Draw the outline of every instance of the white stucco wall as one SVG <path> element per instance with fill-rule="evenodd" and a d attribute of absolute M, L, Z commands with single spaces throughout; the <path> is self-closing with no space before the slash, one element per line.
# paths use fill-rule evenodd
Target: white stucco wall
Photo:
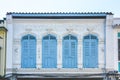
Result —
<path fill-rule="evenodd" d="M 114 42 L 113 39 L 114 41 L 113 34 L 113 26 L 112 28 L 113 24 L 113 15 L 107 15 L 106 20 L 106 68 L 111 68 L 111 70 L 114 66 L 114 47 L 113 44 L 114 46 Z M 112 63 L 113 63 L 113 64 L 112 65 Z"/>
<path fill-rule="evenodd" d="M 104 19 L 15 19 L 11 18 L 11 15 L 8 15 L 7 18 L 7 27 L 8 31 L 7 48 L 7 65 L 6 63 L 7 73 L 12 71 L 12 69 L 16 69 L 18 73 L 29 72 L 29 70 L 32 72 L 35 72 L 35 70 L 37 73 L 53 71 L 60 72 L 71 72 L 73 71 L 77 73 L 80 72 L 90 73 L 94 72 L 98 73 L 103 71 L 104 65 L 104 55 L 105 51 L 104 44 L 104 28 L 106 25 L 106 37 L 106 66 L 109 71 L 110 68 L 110 70 L 114 69 L 114 64 L 110 64 L 113 63 L 114 63 L 114 57 L 113 46 L 112 48 L 113 43 L 111 38 L 112 34 L 112 27 L 110 22 L 109 24 L 109 20 L 113 19 L 109 16 L 107 17 L 108 23 L 106 24 L 105 22 L 107 21 Z M 57 55 L 58 53 L 57 60 L 58 58 L 57 68 L 55 71 L 54 69 L 52 70 L 43 69 L 41 68 L 42 60 L 42 56 L 41 58 L 42 52 L 42 46 L 41 44 L 43 35 L 44 36 L 48 34 L 52 34 L 56 36 L 57 38 L 58 46 Z M 66 34 L 71 34 L 75 35 L 78 39 L 78 69 L 62 69 L 62 39 Z M 37 68 L 35 69 L 27 69 L 21 69 L 21 37 L 27 34 L 31 34 L 35 36 L 37 40 Z M 98 51 L 98 68 L 96 69 L 83 69 L 83 36 L 84 36 L 88 34 L 92 34 L 97 35 L 99 40 Z M 41 70 L 39 71 L 37 71 L 37 70 Z M 26 70 L 28 71 L 25 71 Z"/>
<path fill-rule="evenodd" d="M 119 26 L 120 22 L 120 18 L 114 18 L 113 24 L 113 28 L 114 42 L 114 55 L 115 53 L 114 62 L 114 66 L 117 71 L 118 69 L 118 61 L 119 63 L 118 58 L 118 40 L 119 38 L 120 39 L 119 37 L 118 39 L 118 32 L 119 34 L 120 32 L 120 24 Z"/>
<path fill-rule="evenodd" d="M 11 15 L 7 15 L 6 25 L 7 31 L 8 29 L 7 36 L 7 43 L 6 47 L 7 45 L 6 54 L 6 71 L 7 75 L 8 73 L 12 73 L 12 68 L 13 64 L 12 66 L 13 62 L 12 60 L 13 54 L 13 27 L 12 16 Z"/>

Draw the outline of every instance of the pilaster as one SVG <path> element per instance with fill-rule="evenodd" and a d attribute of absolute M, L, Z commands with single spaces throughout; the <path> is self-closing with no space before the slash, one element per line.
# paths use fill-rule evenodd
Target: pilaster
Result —
<path fill-rule="evenodd" d="M 6 58 L 6 66 L 7 70 L 12 68 L 12 65 L 13 61 L 12 63 L 13 59 L 12 57 L 13 51 L 13 28 L 12 19 L 12 15 L 7 15 L 6 20 L 7 24 L 6 27 L 8 31 L 7 34 L 7 40 L 8 38 L 7 43 L 7 48 L 6 52 L 7 50 L 6 55 L 7 53 Z M 6 73 L 10 73 L 12 72 L 8 72 Z"/>
<path fill-rule="evenodd" d="M 62 38 L 60 37 L 58 37 L 57 46 L 57 68 L 62 68 Z"/>

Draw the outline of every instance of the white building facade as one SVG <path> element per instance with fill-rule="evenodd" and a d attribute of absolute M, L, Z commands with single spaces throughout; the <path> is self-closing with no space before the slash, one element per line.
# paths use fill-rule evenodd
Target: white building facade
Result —
<path fill-rule="evenodd" d="M 6 20 L 6 27 L 8 31 L 7 34 L 7 45 L 6 66 L 6 74 L 7 78 L 12 79 L 16 79 L 20 80 L 22 79 L 27 80 L 36 79 L 64 79 L 62 78 L 69 79 L 95 79 L 93 80 L 102 79 L 108 79 L 107 74 L 108 76 L 109 72 L 113 72 L 118 70 L 118 65 L 116 57 L 117 57 L 118 53 L 119 52 L 115 53 L 116 49 L 117 48 L 114 48 L 114 36 L 113 32 L 115 32 L 113 29 L 113 14 L 111 13 L 7 13 Z M 109 75 L 110 79 L 115 79 L 114 76 L 110 76 Z"/>
<path fill-rule="evenodd" d="M 115 61 L 115 66 L 119 74 L 120 74 L 120 18 L 114 18 L 113 25 L 113 30 L 114 38 L 113 36 L 114 42 L 114 47 Z"/>

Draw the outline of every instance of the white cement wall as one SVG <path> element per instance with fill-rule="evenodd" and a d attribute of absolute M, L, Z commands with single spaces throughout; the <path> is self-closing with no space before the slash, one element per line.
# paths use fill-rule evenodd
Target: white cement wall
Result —
<path fill-rule="evenodd" d="M 113 41 L 112 43 L 113 38 L 111 40 L 111 36 L 113 37 L 112 32 L 112 27 L 108 20 L 108 22 L 107 26 L 105 23 L 107 21 L 104 19 L 13 19 L 9 14 L 7 17 L 7 27 L 8 31 L 7 44 L 7 64 L 6 62 L 7 73 L 11 71 L 11 73 L 13 68 L 19 72 L 21 72 L 26 69 L 22 69 L 21 66 L 21 37 L 27 34 L 31 34 L 35 36 L 37 40 L 37 68 L 35 69 L 40 70 L 38 69 L 42 70 L 40 72 L 44 71 L 44 68 L 43 71 L 41 67 L 42 61 L 42 44 L 41 46 L 42 41 L 42 37 L 48 34 L 52 34 L 56 36 L 57 38 L 58 48 L 57 55 L 58 53 L 57 60 L 58 58 L 57 69 L 58 69 L 57 71 L 58 73 L 61 68 L 62 70 L 62 39 L 65 35 L 72 34 L 76 36 L 78 40 L 78 70 L 74 70 L 74 71 L 78 72 L 79 71 L 89 73 L 102 71 L 102 70 L 104 67 L 104 52 L 105 54 L 104 45 L 104 27 L 106 26 L 107 31 L 106 36 L 107 36 L 106 41 L 106 64 L 107 69 L 114 69 L 114 64 L 111 63 L 114 63 L 114 57 L 112 56 L 115 56 L 113 50 L 114 52 L 113 45 Z M 83 36 L 87 35 L 88 34 L 92 34 L 97 35 L 99 40 L 98 51 L 98 66 L 100 66 L 96 69 L 83 69 Z M 73 70 L 68 70 L 63 69 L 63 71 L 69 72 Z M 107 20 L 111 19 L 111 15 L 110 17 L 109 15 Z M 29 69 L 27 70 L 29 73 L 29 70 L 34 71 L 33 69 Z M 50 70 L 46 71 L 45 72 L 50 72 L 48 71 Z"/>

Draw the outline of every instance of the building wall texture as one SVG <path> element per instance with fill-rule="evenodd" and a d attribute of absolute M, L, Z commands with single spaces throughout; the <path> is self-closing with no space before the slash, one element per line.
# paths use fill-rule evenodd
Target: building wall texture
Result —
<path fill-rule="evenodd" d="M 96 74 L 103 73 L 111 71 L 117 70 L 117 65 L 116 61 L 117 53 L 115 48 L 114 47 L 116 43 L 112 41 L 116 38 L 114 35 L 113 32 L 116 33 L 113 30 L 113 15 L 109 14 L 106 14 L 105 18 L 89 18 L 80 19 L 82 18 L 76 19 L 47 19 L 37 18 L 39 19 L 33 18 L 13 18 L 15 17 L 11 14 L 8 14 L 6 18 L 6 28 L 8 29 L 7 36 L 7 42 L 6 69 L 6 74 L 14 73 L 23 74 L 61 74 L 65 73 L 70 74 Z M 56 55 L 57 60 L 57 64 L 56 68 L 43 68 L 42 65 L 43 61 L 42 58 L 43 49 L 42 51 L 43 45 L 43 37 L 49 34 L 55 36 L 57 41 L 57 57 Z M 63 68 L 63 59 L 62 61 L 63 55 L 63 38 L 68 35 L 72 35 L 76 37 L 77 39 L 77 67 L 75 68 Z M 33 35 L 36 39 L 36 67 L 34 68 L 22 68 L 22 38 L 27 35 Z M 97 67 L 93 68 L 92 67 L 88 68 L 84 68 L 84 61 L 83 57 L 84 55 L 84 37 L 88 35 L 90 35 L 88 34 L 96 36 L 98 40 L 98 51 L 97 49 L 98 57 L 98 62 Z M 115 38 L 111 38 L 114 37 L 115 37 Z"/>

